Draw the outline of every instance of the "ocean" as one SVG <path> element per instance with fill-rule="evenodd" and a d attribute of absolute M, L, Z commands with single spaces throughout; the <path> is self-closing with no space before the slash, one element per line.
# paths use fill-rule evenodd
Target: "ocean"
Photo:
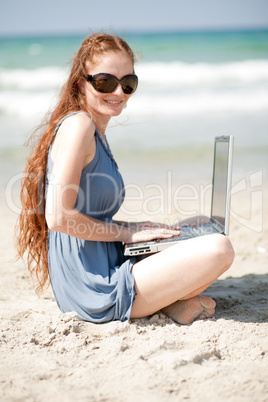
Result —
<path fill-rule="evenodd" d="M 243 174 L 261 170 L 267 175 L 268 130 L 268 30 L 244 31 L 175 32 L 157 33 L 120 33 L 132 47 L 137 57 L 135 70 L 139 78 L 139 87 L 121 116 L 111 121 L 107 135 L 114 154 L 128 181 L 151 180 L 165 180 L 168 171 L 174 171 L 174 179 L 184 181 L 202 175 L 207 183 L 210 179 L 214 136 L 231 134 L 235 136 L 235 178 L 239 181 Z M 0 175 L 0 186 L 7 186 L 14 175 L 19 175 L 25 162 L 26 152 L 23 144 L 48 111 L 56 102 L 61 86 L 67 77 L 71 61 L 85 36 L 70 36 L 23 37 L 0 38 Z"/>

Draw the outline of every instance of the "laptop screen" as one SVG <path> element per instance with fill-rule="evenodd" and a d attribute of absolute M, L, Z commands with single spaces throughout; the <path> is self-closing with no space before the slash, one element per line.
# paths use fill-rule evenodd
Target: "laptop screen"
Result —
<path fill-rule="evenodd" d="M 212 192 L 211 215 L 211 219 L 219 225 L 223 232 L 227 235 L 229 230 L 229 202 L 230 198 L 231 176 L 232 149 L 233 136 L 229 137 L 216 137 L 215 139 L 214 162 Z M 228 222 L 226 222 L 226 217 L 227 215 Z"/>

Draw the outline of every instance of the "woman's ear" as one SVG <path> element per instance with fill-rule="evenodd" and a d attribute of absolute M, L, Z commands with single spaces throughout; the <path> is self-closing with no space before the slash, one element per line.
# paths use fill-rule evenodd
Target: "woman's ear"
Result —
<path fill-rule="evenodd" d="M 85 84 L 86 84 L 85 80 L 81 79 L 78 81 L 78 87 L 80 91 L 84 96 L 85 94 Z"/>

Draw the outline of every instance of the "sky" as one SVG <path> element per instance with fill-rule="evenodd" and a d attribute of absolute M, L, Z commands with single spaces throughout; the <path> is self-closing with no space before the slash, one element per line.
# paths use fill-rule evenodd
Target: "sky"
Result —
<path fill-rule="evenodd" d="M 261 28 L 268 27 L 268 0 L 130 0 L 22 0 L 0 0 L 0 36 L 10 36 L 44 34 L 82 34 L 102 30 L 112 30 L 116 32 L 125 31 L 144 31 L 191 30 L 234 29 Z"/>

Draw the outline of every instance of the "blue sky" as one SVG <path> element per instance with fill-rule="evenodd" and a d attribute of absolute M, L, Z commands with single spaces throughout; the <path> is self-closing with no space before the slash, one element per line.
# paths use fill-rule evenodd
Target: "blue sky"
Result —
<path fill-rule="evenodd" d="M 25 0 L 2 0 L 0 7 L 0 35 L 46 34 L 61 33 L 83 33 L 104 29 L 111 29 L 116 32 L 123 31 L 148 31 L 181 30 L 218 29 L 268 27 L 268 0 L 137 0 L 133 1 L 123 0 Z"/>

